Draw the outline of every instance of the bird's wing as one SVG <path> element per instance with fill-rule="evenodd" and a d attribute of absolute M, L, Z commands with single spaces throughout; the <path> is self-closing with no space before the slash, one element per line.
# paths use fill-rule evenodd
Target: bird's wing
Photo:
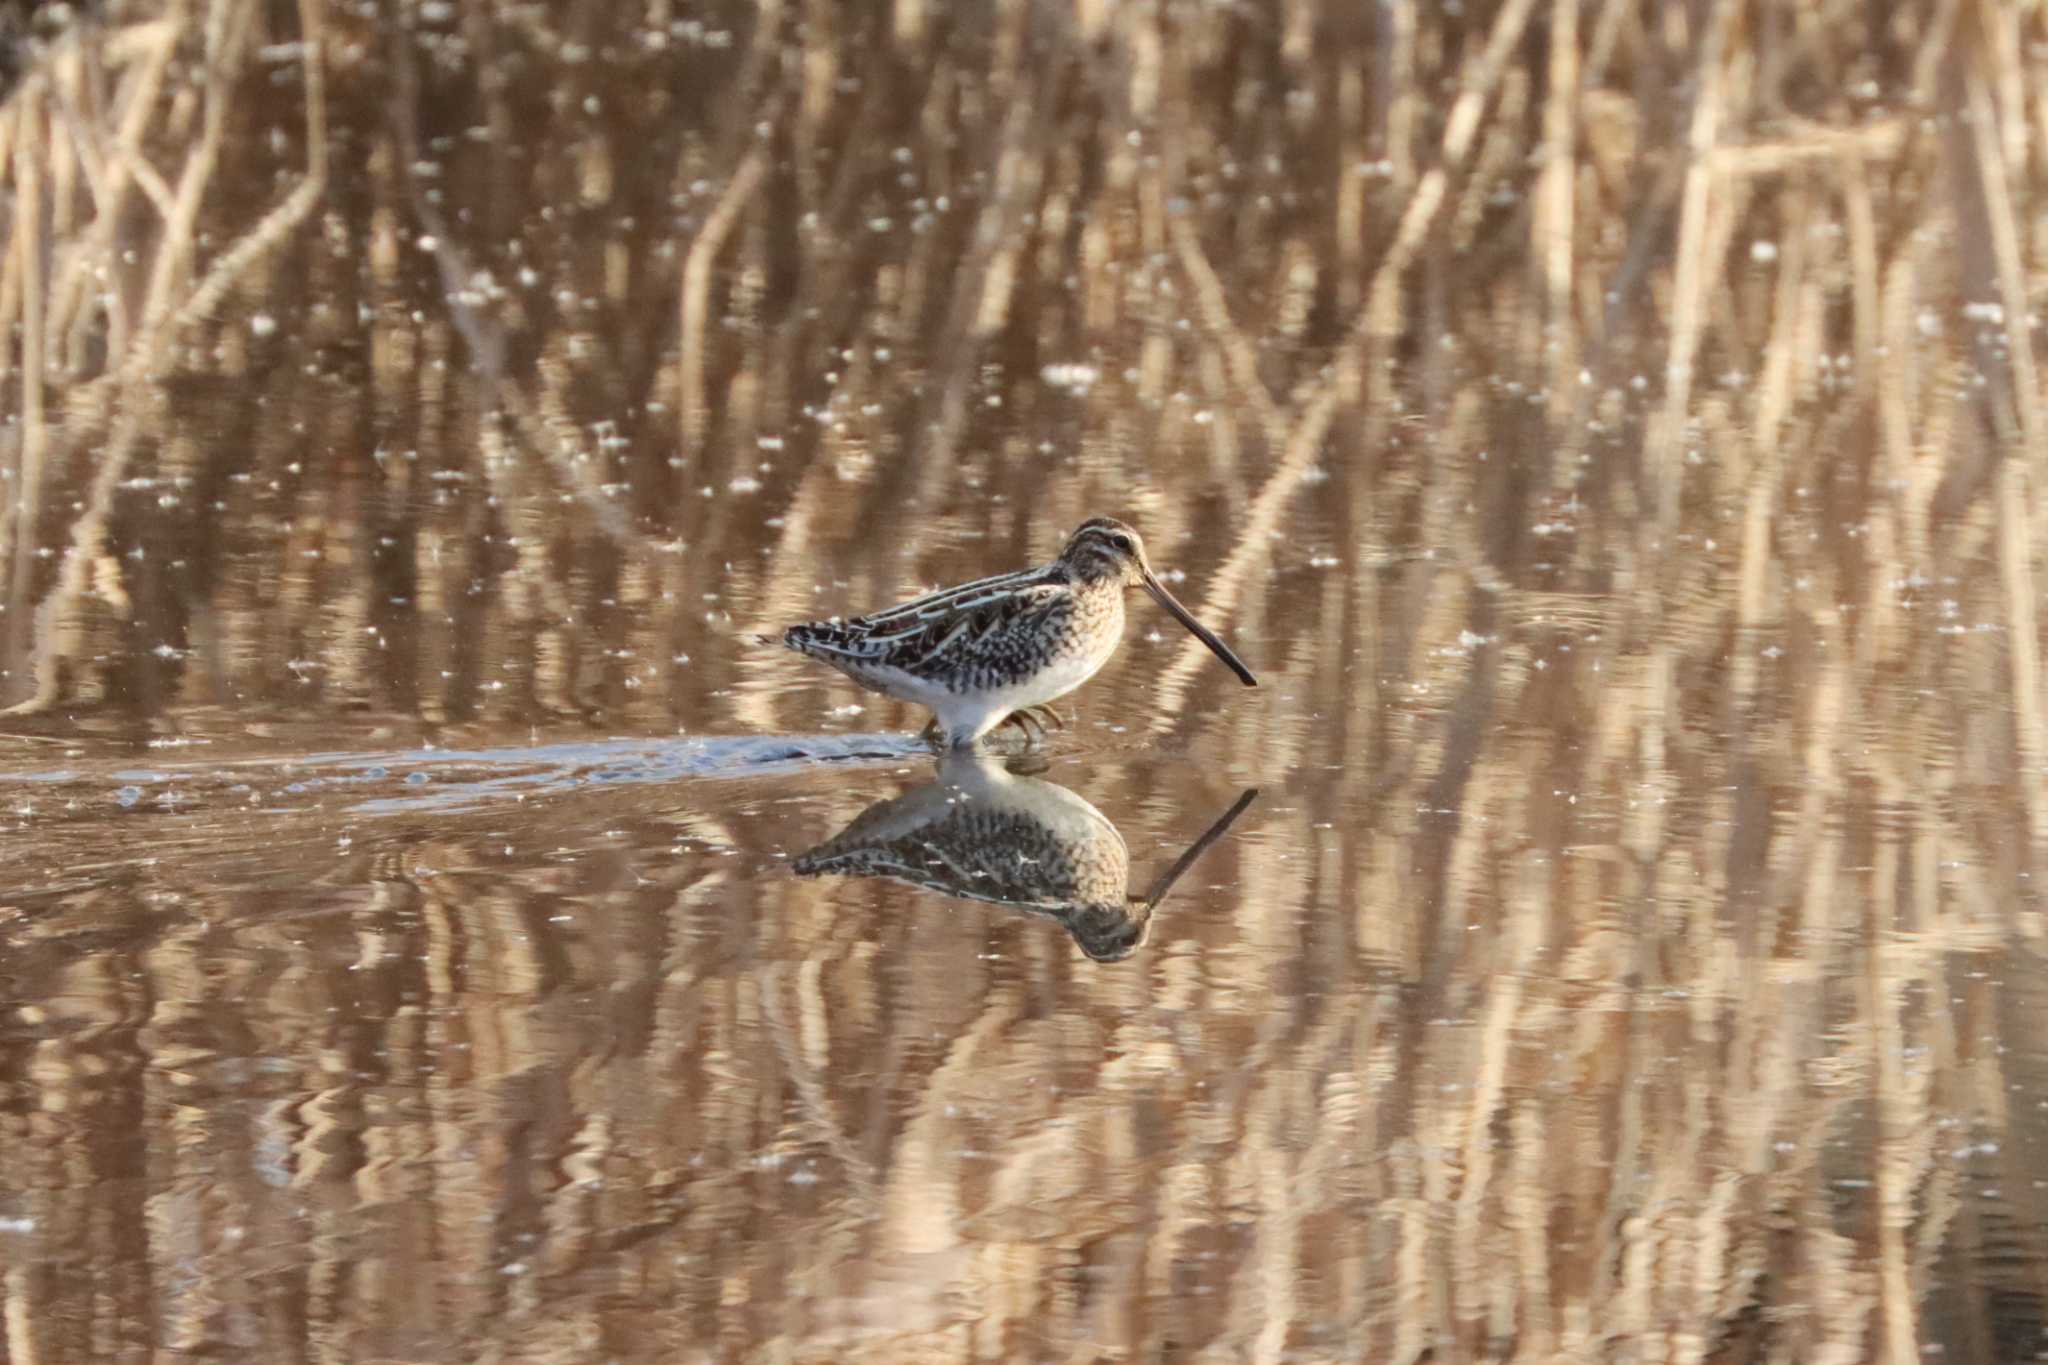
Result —
<path fill-rule="evenodd" d="M 789 628 L 784 638 L 789 645 L 818 658 L 918 668 L 964 640 L 971 640 L 1026 611 L 1040 609 L 1071 592 L 1056 565 L 986 578 L 930 594 L 897 606 L 844 621 L 815 622 Z"/>
<path fill-rule="evenodd" d="M 937 591 L 898 605 L 858 617 L 852 622 L 879 632 L 899 630 L 916 622 L 920 623 L 974 607 L 1001 594 L 1045 580 L 1054 566 L 1039 567 L 991 576 Z"/>
<path fill-rule="evenodd" d="M 1026 628 L 1027 620 L 1065 608 L 1072 600 L 1072 588 L 1065 581 L 1043 581 L 961 601 L 927 620 L 916 634 L 907 634 L 888 657 L 888 662 L 914 673 L 944 672 L 982 653 L 991 640 L 1007 631 Z"/>

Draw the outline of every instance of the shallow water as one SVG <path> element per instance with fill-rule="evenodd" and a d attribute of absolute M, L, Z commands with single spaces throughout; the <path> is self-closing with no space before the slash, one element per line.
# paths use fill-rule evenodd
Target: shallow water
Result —
<path fill-rule="evenodd" d="M 250 6 L 221 2 L 142 19 L 142 5 L 53 40 L 7 96 L 0 272 L 0 1282 L 0 1360 L 519 1361 L 2000 1361 L 2048 1357 L 2048 742 L 2039 683 L 2048 424 L 2038 410 L 2042 44 L 2037 11 L 1646 5 L 1042 5 Z M 1249 691 L 1140 595 L 1123 646 L 1044 745 L 941 761 L 913 737 L 924 719 L 758 637 L 1040 560 L 1097 513 L 1132 519 L 1174 591 L 1259 673 Z M 188 236 L 136 228 L 174 200 L 199 185 Z M 109 148 L 133 135 L 159 173 L 140 187 Z"/>
<path fill-rule="evenodd" d="M 1313 739 L 1315 715 L 1282 677 L 1253 695 L 1212 677 L 1217 731 L 1247 712 L 1298 746 L 1239 747 L 1204 729 L 1159 746 L 1108 733 L 1086 693 L 1047 750 L 985 760 L 1028 799 L 960 798 L 1016 816 L 1007 834 L 933 833 L 958 783 L 906 734 L 581 739 L 471 747 L 191 746 L 126 753 L 38 744 L 1 777 L 7 1145 L 0 1233 L 50 1359 L 110 1353 L 123 1338 L 245 1356 L 316 1338 L 354 1359 L 652 1357 L 1046 1355 L 1076 1337 L 1258 1354 L 1266 1332 L 1310 1360 L 1423 1343 L 1478 1353 L 1490 1337 L 1453 1305 L 1570 1306 L 1577 1285 L 1609 1284 L 1601 1335 L 1654 1319 L 1672 1281 L 1863 1329 L 1889 1274 L 1911 1286 L 1915 1334 L 1991 1360 L 2046 1345 L 2037 1265 L 2048 1086 L 2025 1025 L 2048 987 L 2031 912 L 2006 922 L 1986 893 L 2005 811 L 1990 791 L 1807 821 L 1811 795 L 1671 786 L 1650 799 L 1575 777 L 1570 746 L 1505 714 L 1485 721 L 1460 789 L 1390 744 L 1383 770 L 1329 762 Z M 1109 826 L 1112 890 L 1140 895 L 1250 788 L 1258 793 L 1106 962 L 1015 885 L 974 888 L 1019 855 L 1016 830 Z M 891 815 L 881 843 L 923 840 L 924 863 L 871 876 L 797 875 L 799 862 Z M 1754 895 L 1724 863 L 1742 818 L 1775 828 Z M 1876 922 L 1924 877 L 1940 889 L 1925 921 Z M 1662 821 L 1654 883 L 1628 846 L 1640 818 Z M 1546 1324 L 1560 1347 L 1595 1325 L 1561 1312 Z M 1825 1251 L 1843 1259 L 1835 1284 L 1798 1268 Z M 940 873 L 966 895 L 919 888 Z"/>

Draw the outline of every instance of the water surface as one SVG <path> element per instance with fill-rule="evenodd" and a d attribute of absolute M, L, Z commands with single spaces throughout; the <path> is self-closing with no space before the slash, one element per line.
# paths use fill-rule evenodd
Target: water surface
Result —
<path fill-rule="evenodd" d="M 2048 542 L 2039 375 L 2039 7 L 1283 4 L 262 6 L 106 6 L 26 55 L 0 109 L 0 707 L 0 1354 L 28 1360 L 2019 1361 L 2048 1350 L 2048 997 L 2039 857 L 2047 807 L 2037 587 Z M 912 738 L 922 719 L 756 637 L 1049 557 L 1076 522 L 1106 512 L 1135 522 L 1175 592 L 1259 673 L 1248 691 L 1141 597 L 1125 645 L 1042 750 L 944 766 Z"/>

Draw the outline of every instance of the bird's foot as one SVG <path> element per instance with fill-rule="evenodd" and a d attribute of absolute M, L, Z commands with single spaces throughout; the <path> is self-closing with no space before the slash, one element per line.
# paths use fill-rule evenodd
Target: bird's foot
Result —
<path fill-rule="evenodd" d="M 1048 703 L 1028 708 L 1042 726 L 1063 731 L 1067 728 L 1067 723 L 1063 716 Z"/>
<path fill-rule="evenodd" d="M 1015 727 L 1023 734 L 1026 748 L 1038 747 L 1046 732 L 1045 722 L 1035 713 L 1042 709 L 1033 707 L 1017 710 L 1006 716 L 997 728 Z"/>

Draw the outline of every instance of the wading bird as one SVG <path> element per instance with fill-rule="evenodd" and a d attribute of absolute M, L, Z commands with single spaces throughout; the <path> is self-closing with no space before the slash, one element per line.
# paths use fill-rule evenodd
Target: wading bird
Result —
<path fill-rule="evenodd" d="M 831 665 L 867 689 L 930 708 L 934 718 L 925 733 L 948 748 L 969 748 L 1002 723 L 1043 730 L 1060 719 L 1046 704 L 1080 686 L 1104 666 L 1122 638 L 1125 590 L 1141 586 L 1236 673 L 1247 688 L 1258 685 L 1252 673 L 1220 639 L 1193 618 L 1157 579 L 1146 559 L 1141 539 L 1132 526 L 1099 516 L 1081 523 L 1051 563 L 946 589 L 891 608 L 854 618 L 792 625 L 781 638 L 789 648 Z"/>
<path fill-rule="evenodd" d="M 870 807 L 834 838 L 794 859 L 793 871 L 804 877 L 832 874 L 886 879 L 953 896 L 1045 916 L 1062 924 L 1087 957 L 1108 963 L 1128 957 L 1146 938 L 1154 913 L 1176 882 L 1254 801 L 1258 789 L 1249 789 L 1142 895 L 1129 894 L 1130 857 L 1126 843 L 1113 824 L 1088 801 L 1057 783 L 1011 773 L 985 751 L 949 750 L 940 758 L 937 780 Z"/>

